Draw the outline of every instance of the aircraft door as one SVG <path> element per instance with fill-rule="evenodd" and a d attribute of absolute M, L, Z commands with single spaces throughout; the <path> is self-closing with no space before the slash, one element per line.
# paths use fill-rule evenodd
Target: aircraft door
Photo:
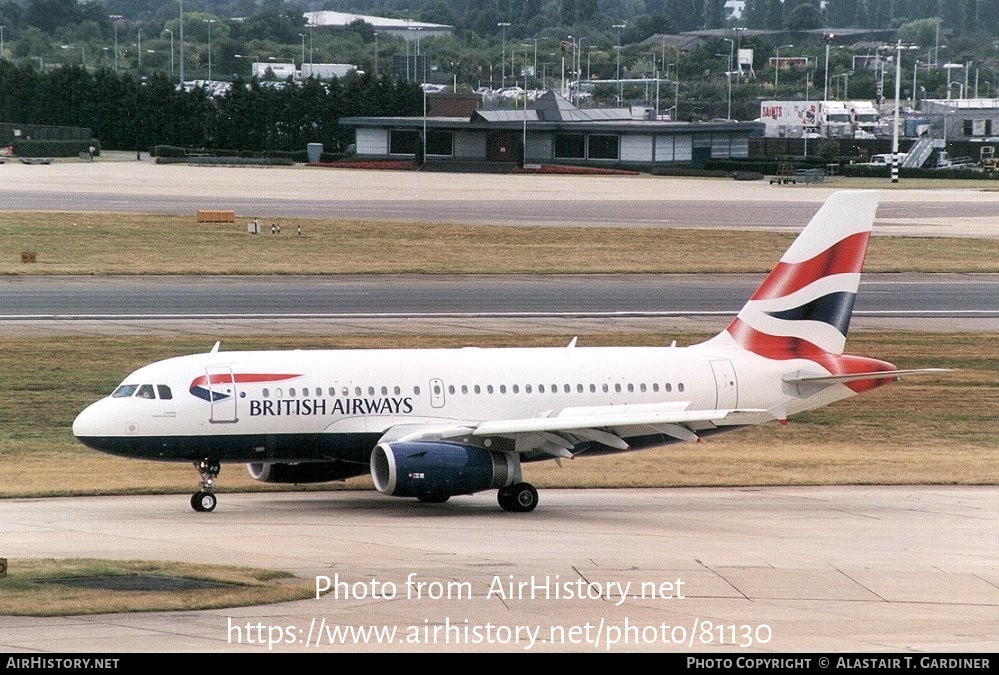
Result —
<path fill-rule="evenodd" d="M 237 403 L 238 397 L 234 378 L 231 368 L 224 366 L 206 366 L 206 373 L 208 381 L 208 389 L 211 406 L 210 423 L 237 423 Z"/>
<path fill-rule="evenodd" d="M 731 360 L 714 360 L 710 362 L 716 385 L 716 409 L 733 409 L 738 407 L 738 387 L 736 375 Z"/>
<path fill-rule="evenodd" d="M 429 383 L 431 396 L 431 406 L 438 409 L 444 407 L 445 403 L 445 393 L 444 384 L 442 380 L 438 378 L 432 378 Z"/>

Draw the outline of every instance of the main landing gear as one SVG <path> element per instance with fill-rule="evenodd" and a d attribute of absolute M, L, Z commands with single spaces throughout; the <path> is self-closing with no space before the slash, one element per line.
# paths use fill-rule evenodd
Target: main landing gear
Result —
<path fill-rule="evenodd" d="M 191 505 L 194 510 L 200 512 L 210 512 L 214 510 L 217 504 L 217 498 L 214 492 L 214 483 L 220 472 L 221 467 L 218 461 L 207 458 L 193 463 L 201 477 L 200 490 L 191 496 Z"/>
<path fill-rule="evenodd" d="M 509 512 L 529 512 L 534 510 L 538 503 L 538 492 L 530 483 L 517 483 L 506 487 L 500 488 L 497 493 L 497 500 L 502 509 Z"/>

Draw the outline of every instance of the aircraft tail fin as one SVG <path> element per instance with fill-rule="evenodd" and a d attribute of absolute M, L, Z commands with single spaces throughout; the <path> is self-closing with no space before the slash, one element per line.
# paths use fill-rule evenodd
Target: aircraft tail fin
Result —
<path fill-rule="evenodd" d="M 727 328 L 711 342 L 734 342 L 743 348 L 769 358 L 784 359 L 800 357 L 813 358 L 818 354 L 839 355 L 843 353 L 878 201 L 876 191 L 843 191 L 831 195 L 783 255 L 777 264 Z"/>

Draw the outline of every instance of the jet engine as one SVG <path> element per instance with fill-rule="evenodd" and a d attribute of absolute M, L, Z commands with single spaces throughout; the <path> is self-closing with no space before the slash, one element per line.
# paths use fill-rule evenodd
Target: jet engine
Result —
<path fill-rule="evenodd" d="M 418 441 L 379 443 L 371 454 L 370 469 L 375 487 L 384 494 L 402 497 L 416 497 L 424 501 L 444 501 L 452 495 L 470 494 L 483 490 L 508 486 L 520 479 L 518 456 L 455 443 Z"/>
<path fill-rule="evenodd" d="M 250 476 L 257 481 L 268 483 L 281 483 L 304 484 L 342 480 L 366 473 L 363 465 L 338 461 L 328 462 L 281 463 L 250 463 L 246 465 Z"/>

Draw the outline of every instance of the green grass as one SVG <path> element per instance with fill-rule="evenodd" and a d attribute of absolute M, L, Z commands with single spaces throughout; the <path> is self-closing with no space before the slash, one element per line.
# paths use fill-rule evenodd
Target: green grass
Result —
<path fill-rule="evenodd" d="M 8 575 L 0 580 L 0 615 L 33 616 L 56 616 L 153 611 L 198 610 L 275 603 L 309 598 L 314 594 L 314 581 L 295 578 L 289 573 L 270 570 L 171 562 L 141 561 L 118 561 L 87 559 L 29 559 L 13 558 L 8 561 Z"/>
<path fill-rule="evenodd" d="M 246 235 L 245 220 L 234 224 L 198 224 L 193 217 L 132 214 L 0 212 L 0 274 L 273 274 L 422 273 L 766 273 L 795 236 L 791 234 L 752 231 L 619 228 L 508 227 L 443 224 L 281 219 L 282 235 L 269 235 L 269 221 L 264 222 L 265 235 Z M 955 272 L 999 272 L 995 240 L 912 237 L 875 237 L 871 242 L 866 271 Z M 35 263 L 21 263 L 21 252 L 35 252 Z M 300 263 L 307 252 L 309 264 L 305 270 Z"/>

